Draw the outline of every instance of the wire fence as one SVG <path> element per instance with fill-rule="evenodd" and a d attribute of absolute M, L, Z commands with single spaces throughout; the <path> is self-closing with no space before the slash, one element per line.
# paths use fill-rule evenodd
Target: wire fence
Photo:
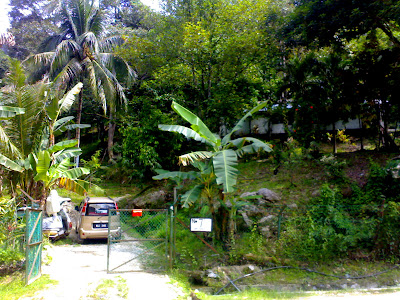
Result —
<path fill-rule="evenodd" d="M 388 257 L 399 254 L 400 244 L 398 237 L 400 230 L 400 203 L 389 202 L 380 204 L 344 204 L 330 203 L 307 205 L 268 205 L 257 211 L 245 206 L 237 212 L 234 221 L 238 235 L 231 237 L 238 249 L 248 247 L 254 254 L 261 256 L 267 256 L 265 245 L 275 243 L 273 247 L 280 247 L 279 256 L 300 260 L 317 260 L 347 255 L 354 250 L 361 250 L 374 251 L 375 255 L 382 257 Z M 213 237 L 213 233 L 192 233 L 188 235 L 190 218 L 186 216 L 176 217 L 174 224 L 173 257 L 176 265 L 184 267 L 209 267 L 211 261 L 216 264 L 227 261 L 231 253 L 215 246 L 219 244 Z M 242 238 L 247 231 L 248 238 Z"/>
<path fill-rule="evenodd" d="M 167 209 L 160 209 L 156 210 L 146 209 L 135 210 L 129 209 L 120 209 L 118 210 L 110 210 L 109 214 L 108 231 L 108 252 L 107 269 L 109 273 L 130 271 L 153 270 L 165 270 L 168 265 L 167 255 L 168 247 L 168 223 L 169 221 Z"/>

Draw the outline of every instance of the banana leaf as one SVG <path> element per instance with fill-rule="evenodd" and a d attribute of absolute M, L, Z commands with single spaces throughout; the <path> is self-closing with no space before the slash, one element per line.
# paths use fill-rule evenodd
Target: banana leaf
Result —
<path fill-rule="evenodd" d="M 159 169 L 158 169 L 156 170 L 155 171 L 160 174 L 152 177 L 155 180 L 170 179 L 176 181 L 180 180 L 179 181 L 188 179 L 190 180 L 194 179 L 198 177 L 198 172 L 192 171 L 187 172 L 175 171 L 172 172 Z"/>
<path fill-rule="evenodd" d="M 213 153 L 208 151 L 195 151 L 197 152 L 193 152 L 189 153 L 179 156 L 179 162 L 183 164 L 182 165 L 186 166 L 197 161 L 207 159 L 212 157 L 213 155 Z"/>
<path fill-rule="evenodd" d="M 199 134 L 199 135 L 205 139 L 215 147 L 220 147 L 221 143 L 220 139 L 215 136 L 209 129 L 201 120 L 200 118 L 191 112 L 187 109 L 175 102 L 173 102 L 172 105 L 172 109 L 177 113 L 184 119 L 190 123 L 193 130 Z"/>
<path fill-rule="evenodd" d="M 1 154 L 0 155 L 0 165 L 2 165 L 8 169 L 19 172 L 22 172 L 23 170 L 23 168 L 19 165 L 5 156 Z"/>
<path fill-rule="evenodd" d="M 49 152 L 45 150 L 46 151 L 40 151 L 38 154 L 37 158 L 36 173 L 37 173 L 35 177 L 34 176 L 35 181 L 39 181 L 41 180 L 47 184 L 49 178 L 47 173 L 50 167 L 51 161 L 50 153 Z"/>
<path fill-rule="evenodd" d="M 164 131 L 175 132 L 183 135 L 187 138 L 190 138 L 200 142 L 208 144 L 212 146 L 215 146 L 195 131 L 187 127 L 179 125 L 167 125 L 161 124 L 157 126 L 159 129 Z"/>
<path fill-rule="evenodd" d="M 197 185 L 183 195 L 181 197 L 182 206 L 186 208 L 193 204 L 200 196 L 204 188 L 204 186 L 202 183 L 201 185 Z"/>
<path fill-rule="evenodd" d="M 49 150 L 49 153 L 53 153 L 58 151 L 63 150 L 67 148 L 71 148 L 77 145 L 78 141 L 76 140 L 65 140 L 67 141 L 62 141 L 47 149 L 48 152 Z"/>
<path fill-rule="evenodd" d="M 79 148 L 70 148 L 68 149 L 64 149 L 54 154 L 54 160 L 58 163 L 68 158 L 76 157 L 80 155 L 82 152 L 83 151 Z"/>
<path fill-rule="evenodd" d="M 266 101 L 259 104 L 255 107 L 252 109 L 242 117 L 230 132 L 230 133 L 225 136 L 222 140 L 222 145 L 226 145 L 229 141 L 231 138 L 232 134 L 241 129 L 242 129 L 247 118 L 248 118 L 266 106 L 268 102 L 267 103 Z"/>
<path fill-rule="evenodd" d="M 14 107 L 4 106 L 0 106 L 0 119 L 6 119 L 11 118 L 17 115 L 26 113 L 24 108 Z"/>
<path fill-rule="evenodd" d="M 86 175 L 90 173 L 90 170 L 86 168 L 80 167 L 76 168 L 75 168 L 64 171 L 64 176 L 62 177 L 66 177 L 74 180 L 77 179 L 83 175 Z"/>
<path fill-rule="evenodd" d="M 250 154 L 258 152 L 261 149 L 267 152 L 271 152 L 272 150 L 271 146 L 269 144 L 265 143 L 258 139 L 250 137 L 243 137 L 245 138 L 240 138 L 230 141 L 230 143 L 237 147 L 236 153 L 237 153 L 239 157 L 243 156 L 244 153 Z M 250 144 L 245 145 L 248 141 Z"/>
<path fill-rule="evenodd" d="M 234 167 L 236 167 L 238 163 L 238 159 L 237 155 L 235 151 L 231 149 L 227 149 L 219 152 L 213 157 L 213 161 L 214 171 L 216 176 L 216 180 L 217 184 L 222 184 L 224 193 L 234 192 L 234 186 L 237 180 L 238 170 Z"/>

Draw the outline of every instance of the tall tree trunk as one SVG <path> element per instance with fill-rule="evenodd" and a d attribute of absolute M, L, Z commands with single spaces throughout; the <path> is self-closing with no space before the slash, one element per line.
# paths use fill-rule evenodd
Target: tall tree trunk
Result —
<path fill-rule="evenodd" d="M 396 152 L 399 150 L 399 147 L 396 145 L 394 140 L 389 131 L 389 118 L 388 120 L 389 109 L 388 104 L 385 100 L 382 105 L 382 112 L 381 110 L 383 126 L 382 131 L 383 138 L 381 139 L 383 140 L 385 144 L 383 145 L 384 149 L 389 151 Z"/>
<path fill-rule="evenodd" d="M 110 160 L 114 159 L 114 155 L 113 151 L 114 141 L 113 143 L 115 131 L 116 129 L 116 125 L 114 119 L 114 113 L 110 110 L 109 120 L 108 139 L 108 143 L 107 147 L 109 159 Z"/>
<path fill-rule="evenodd" d="M 332 136 L 333 140 L 333 153 L 336 154 L 337 152 L 336 136 L 336 125 L 334 121 L 332 124 L 333 132 Z"/>
<path fill-rule="evenodd" d="M 79 93 L 78 106 L 77 113 L 76 124 L 81 124 L 82 113 L 83 101 L 83 89 L 81 89 Z M 81 134 L 79 126 L 77 129 L 76 127 L 76 140 L 78 141 L 77 146 L 78 148 L 80 145 L 80 140 Z M 75 161 L 76 167 L 79 167 L 79 156 L 77 156 L 76 158 L 75 156 Z"/>
<path fill-rule="evenodd" d="M 363 142 L 364 134 L 364 130 L 363 125 L 361 117 L 359 120 L 360 128 L 360 150 L 363 151 L 364 149 L 364 140 Z"/>

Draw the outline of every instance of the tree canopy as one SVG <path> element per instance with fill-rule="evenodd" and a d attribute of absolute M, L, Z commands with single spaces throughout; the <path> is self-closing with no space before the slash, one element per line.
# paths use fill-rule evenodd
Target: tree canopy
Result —
<path fill-rule="evenodd" d="M 90 132 L 85 132 L 89 156 L 94 148 L 99 147 L 126 168 L 133 168 L 135 176 L 150 176 L 159 166 L 173 164 L 182 153 L 189 153 L 194 144 L 184 144 L 177 138 L 167 140 L 157 127 L 159 122 L 182 122 L 172 113 L 169 105 L 171 101 L 187 108 L 201 118 L 210 130 L 224 136 L 244 113 L 261 102 L 268 101 L 264 114 L 284 125 L 286 136 L 291 136 L 308 148 L 313 141 L 325 140 L 327 126 L 335 127 L 337 121 L 358 118 L 363 128 L 363 135 L 374 138 L 379 146 L 395 150 L 396 146 L 388 128 L 395 126 L 399 115 L 399 63 L 400 53 L 399 6 L 398 1 L 299 0 L 271 1 L 255 0 L 162 0 L 160 11 L 153 11 L 138 1 L 112 0 L 11 0 L 10 31 L 15 35 L 16 43 L 7 53 L 24 61 L 32 85 L 49 77 L 62 94 L 81 81 L 83 86 L 76 105 L 71 108 L 80 124 L 81 119 L 95 123 Z M 1 69 L 5 75 L 10 64 L 4 55 Z M 131 84 L 130 80 L 135 73 L 137 80 Z"/>

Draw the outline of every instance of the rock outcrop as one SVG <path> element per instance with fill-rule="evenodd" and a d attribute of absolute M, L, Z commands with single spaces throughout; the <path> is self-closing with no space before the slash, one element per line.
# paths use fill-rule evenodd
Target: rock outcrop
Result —
<path fill-rule="evenodd" d="M 262 234 L 266 237 L 269 237 L 275 234 L 277 230 L 278 216 L 281 207 L 273 205 L 278 203 L 282 198 L 276 193 L 266 188 L 262 188 L 255 192 L 247 192 L 242 194 L 241 198 L 247 199 L 245 200 L 250 203 L 245 205 L 239 208 L 237 213 L 242 216 L 243 220 L 243 224 L 245 227 L 252 228 L 253 226 L 257 226 Z"/>

